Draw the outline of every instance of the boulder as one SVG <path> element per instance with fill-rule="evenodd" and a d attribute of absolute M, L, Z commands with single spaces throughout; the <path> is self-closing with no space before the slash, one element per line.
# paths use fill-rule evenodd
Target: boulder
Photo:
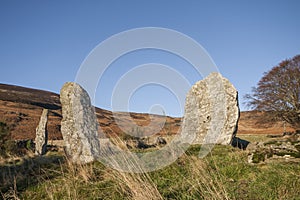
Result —
<path fill-rule="evenodd" d="M 47 144 L 48 136 L 47 129 L 48 113 L 48 109 L 43 109 L 38 126 L 36 128 L 35 146 L 35 154 L 38 155 L 44 155 L 46 152 L 47 148 Z"/>
<path fill-rule="evenodd" d="M 196 135 L 192 139 L 194 144 L 220 144 L 227 145 L 231 144 L 232 138 L 236 135 L 239 116 L 238 93 L 234 86 L 225 78 L 220 74 L 215 72 L 193 85 L 186 97 L 185 110 L 181 133 L 183 136 Z"/>
<path fill-rule="evenodd" d="M 167 144 L 167 142 L 163 137 L 159 136 L 156 138 L 156 144 L 159 145 L 163 145 Z"/>
<path fill-rule="evenodd" d="M 63 118 L 61 124 L 61 130 L 63 138 L 65 145 L 65 152 L 72 162 L 77 163 L 88 163 L 96 160 L 100 153 L 100 145 L 98 135 L 98 126 L 97 119 L 95 113 L 94 108 L 91 104 L 90 98 L 87 92 L 78 84 L 71 82 L 65 83 L 60 92 L 60 99 L 62 106 L 62 114 Z"/>

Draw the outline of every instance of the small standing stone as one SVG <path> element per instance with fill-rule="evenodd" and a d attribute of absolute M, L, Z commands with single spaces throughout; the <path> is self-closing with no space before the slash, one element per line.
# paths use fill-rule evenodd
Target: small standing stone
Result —
<path fill-rule="evenodd" d="M 48 113 L 48 109 L 43 109 L 42 115 L 41 115 L 39 123 L 36 129 L 35 146 L 35 154 L 38 155 L 44 155 L 46 152 L 47 148 L 47 144 L 48 136 L 47 129 Z"/>
<path fill-rule="evenodd" d="M 87 163 L 96 160 L 100 153 L 100 145 L 98 135 L 98 126 L 97 119 L 95 114 L 94 107 L 91 105 L 90 98 L 87 92 L 79 85 L 76 83 L 69 82 L 65 83 L 60 92 L 60 99 L 62 106 L 62 112 L 63 118 L 61 124 L 61 130 L 65 145 L 65 150 L 68 157 L 75 163 Z"/>
<path fill-rule="evenodd" d="M 229 145 L 236 133 L 239 117 L 238 94 L 234 86 L 225 78 L 218 73 L 212 73 L 203 80 L 199 81 L 194 85 L 192 87 L 188 93 L 186 99 L 185 108 L 185 112 L 182 127 L 182 134 L 188 137 L 192 135 L 193 143 L 200 144 L 204 143 L 209 144 L 216 143 L 218 144 Z"/>

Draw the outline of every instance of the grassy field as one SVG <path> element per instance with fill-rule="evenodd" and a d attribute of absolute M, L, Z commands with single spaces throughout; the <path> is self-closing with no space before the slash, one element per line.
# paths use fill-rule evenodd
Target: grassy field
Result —
<path fill-rule="evenodd" d="M 246 140 L 252 143 L 259 142 L 265 142 L 270 139 L 266 136 L 268 135 L 262 134 L 240 134 L 242 135 L 238 135 L 236 136 L 242 139 Z"/>
<path fill-rule="evenodd" d="M 25 158 L 8 162 L 2 162 L 0 169 L 0 178 L 1 198 L 4 199 L 300 199 L 300 167 L 299 163 L 284 161 L 268 163 L 254 164 L 248 164 L 247 160 L 248 152 L 225 146 L 215 146 L 211 154 L 203 159 L 198 159 L 198 154 L 201 146 L 195 145 L 189 148 L 187 152 L 171 165 L 154 172 L 137 174 L 131 173 L 123 173 L 106 167 L 102 164 L 98 162 L 85 165 L 76 165 L 70 164 L 61 154 L 49 152 L 46 156 L 38 158 Z"/>

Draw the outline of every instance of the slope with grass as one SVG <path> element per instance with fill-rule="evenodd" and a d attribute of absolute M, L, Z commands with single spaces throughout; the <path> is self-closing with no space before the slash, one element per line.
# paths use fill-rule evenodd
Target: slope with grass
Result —
<path fill-rule="evenodd" d="M 100 162 L 96 162 L 84 165 L 73 165 L 65 158 L 62 151 L 49 151 L 45 156 L 35 157 L 29 152 L 25 157 L 11 157 L 0 161 L 0 199 L 134 199 L 138 200 L 143 199 L 299 199 L 300 193 L 298 189 L 300 185 L 300 160 L 281 159 L 253 164 L 248 163 L 248 150 L 244 151 L 227 146 L 221 146 L 217 145 L 209 155 L 202 160 L 198 156 L 201 145 L 194 145 L 189 147 L 186 153 L 170 165 L 162 169 L 147 173 L 125 173 L 107 167 Z M 37 124 L 43 108 L 50 109 L 48 128 L 50 139 L 61 139 L 60 129 L 61 113 L 61 107 L 58 95 L 50 92 L 0 84 L 0 122 L 6 123 L 14 139 L 23 139 L 34 138 Z M 263 113 L 251 111 L 241 113 L 238 136 L 254 143 L 267 140 L 266 134 L 277 134 L 283 132 L 283 124 L 279 122 L 258 123 L 263 121 Z M 122 137 L 124 133 L 119 129 L 110 111 L 96 108 L 96 112 L 100 126 L 106 135 L 113 135 Z M 159 134 L 166 136 L 176 134 L 180 127 L 181 118 L 167 117 L 167 122 Z M 148 125 L 150 117 L 148 114 L 130 113 L 131 117 L 140 125 Z M 122 117 L 122 123 L 127 125 L 129 118 L 125 113 L 116 113 Z M 158 124 L 162 116 L 153 116 Z M 157 147 L 138 151 L 154 151 Z M 150 130 L 131 130 L 145 133 Z M 294 130 L 287 126 L 288 131 Z"/>

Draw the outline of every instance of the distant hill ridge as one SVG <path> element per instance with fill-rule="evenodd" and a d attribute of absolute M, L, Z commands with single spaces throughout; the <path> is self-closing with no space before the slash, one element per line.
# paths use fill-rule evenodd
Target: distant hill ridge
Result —
<path fill-rule="evenodd" d="M 61 108 L 60 104 L 59 95 L 55 93 L 41 90 L 28 88 L 19 86 L 3 84 L 0 84 L 0 100 L 15 102 L 27 104 L 41 106 L 39 107 L 47 108 L 52 110 L 56 110 Z"/>

